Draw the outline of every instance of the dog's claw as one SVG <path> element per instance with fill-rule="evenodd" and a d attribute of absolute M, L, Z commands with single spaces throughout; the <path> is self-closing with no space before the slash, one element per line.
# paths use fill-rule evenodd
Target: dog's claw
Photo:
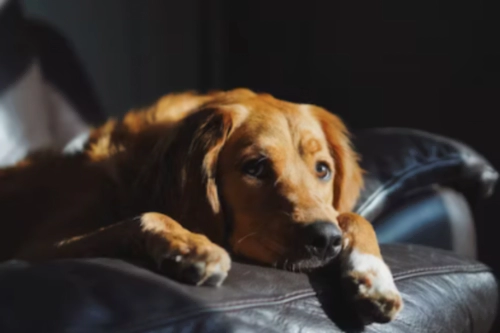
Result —
<path fill-rule="evenodd" d="M 352 252 L 347 262 L 344 266 L 343 277 L 344 286 L 354 304 L 360 318 L 366 323 L 386 323 L 392 321 L 403 308 L 403 302 L 399 292 L 394 283 L 392 275 L 389 269 L 381 259 L 374 256 Z"/>
<path fill-rule="evenodd" d="M 211 241 L 204 235 L 191 232 L 185 229 L 176 222 L 167 216 L 157 213 L 146 213 L 141 218 L 141 225 L 145 233 L 145 242 L 146 250 L 160 272 L 179 281 L 195 285 L 204 285 L 217 286 L 221 284 L 226 277 L 231 265 L 231 260 L 229 255 L 226 250 Z"/>
<path fill-rule="evenodd" d="M 196 263 L 189 264 L 182 268 L 181 269 L 180 276 L 181 280 L 187 283 L 198 285 L 202 282 L 203 282 L 203 278 L 205 275 L 206 264 L 203 262 L 194 262 Z"/>
<path fill-rule="evenodd" d="M 202 244 L 198 243 L 189 244 L 190 250 L 184 254 L 173 254 L 169 253 L 162 256 L 160 270 L 166 275 L 171 276 L 182 282 L 199 286 L 203 285 L 208 286 L 220 286 L 228 275 L 231 261 L 227 252 L 217 245 L 212 243 L 208 240 Z"/>
<path fill-rule="evenodd" d="M 204 281 L 203 285 L 210 286 L 218 287 L 223 283 L 227 276 L 227 273 L 219 272 L 221 273 L 215 273 L 209 277 Z"/>

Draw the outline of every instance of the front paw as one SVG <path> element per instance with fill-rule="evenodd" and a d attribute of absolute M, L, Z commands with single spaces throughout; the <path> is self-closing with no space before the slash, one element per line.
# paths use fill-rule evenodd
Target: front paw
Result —
<path fill-rule="evenodd" d="M 159 270 L 166 275 L 185 283 L 196 285 L 216 286 L 220 286 L 226 278 L 231 265 L 231 260 L 229 254 L 221 247 L 211 242 L 208 238 L 203 235 L 187 232 L 167 236 L 168 240 L 160 238 L 154 238 L 156 244 L 150 247 L 152 253 Z"/>
<path fill-rule="evenodd" d="M 377 322 L 378 323 L 386 323 L 392 321 L 403 308 L 403 302 L 400 294 L 396 287 L 391 273 L 388 267 L 381 258 L 370 254 L 366 254 L 353 250 L 343 263 L 342 272 L 344 287 L 350 299 L 354 302 L 354 305 L 360 317 L 367 323 Z"/>

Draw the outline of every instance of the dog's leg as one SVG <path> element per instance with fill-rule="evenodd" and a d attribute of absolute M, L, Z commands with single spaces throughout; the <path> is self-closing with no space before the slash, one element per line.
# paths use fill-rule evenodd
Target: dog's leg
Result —
<path fill-rule="evenodd" d="M 362 319 L 368 322 L 379 322 L 383 323 L 391 321 L 402 308 L 403 304 L 401 296 L 395 285 L 391 271 L 385 263 L 381 255 L 375 232 L 371 224 L 362 217 L 352 213 L 346 213 L 339 216 L 338 221 L 343 233 L 343 249 L 341 257 L 341 264 L 342 280 L 349 297 L 353 300 L 356 308 Z"/>
<path fill-rule="evenodd" d="M 133 260 L 152 265 L 166 275 L 181 281 L 192 284 L 218 286 L 224 281 L 230 268 L 231 262 L 229 255 L 224 249 L 213 243 L 205 235 L 193 233 L 185 229 L 177 222 L 165 215 L 157 213 L 146 213 L 139 217 L 114 224 L 91 233 L 76 237 L 70 238 L 47 247 L 31 247 L 20 253 L 17 258 L 34 261 L 61 258 L 113 257 Z"/>

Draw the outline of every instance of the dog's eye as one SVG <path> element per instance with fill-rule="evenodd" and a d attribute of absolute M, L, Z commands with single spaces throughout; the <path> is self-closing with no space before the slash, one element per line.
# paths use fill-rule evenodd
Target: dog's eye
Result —
<path fill-rule="evenodd" d="M 265 158 L 261 158 L 257 159 L 253 159 L 243 164 L 242 172 L 253 177 L 258 178 L 263 178 L 265 175 L 267 163 L 267 159 Z"/>
<path fill-rule="evenodd" d="M 330 179 L 331 177 L 331 171 L 329 166 L 324 162 L 318 162 L 316 165 L 316 171 L 318 178 L 325 181 Z"/>

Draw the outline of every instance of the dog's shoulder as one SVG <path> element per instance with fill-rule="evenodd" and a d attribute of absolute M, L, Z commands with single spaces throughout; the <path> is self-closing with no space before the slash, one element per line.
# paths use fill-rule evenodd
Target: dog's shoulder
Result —
<path fill-rule="evenodd" d="M 187 92 L 169 94 L 162 97 L 154 103 L 146 107 L 129 110 L 121 119 L 110 119 L 101 126 L 91 130 L 83 150 L 85 155 L 90 159 L 96 161 L 102 160 L 115 155 L 120 152 L 125 152 L 140 144 L 141 146 L 141 141 L 153 139 L 154 141 L 158 135 L 168 136 L 184 118 L 196 111 L 203 105 L 214 99 L 212 94 L 201 95 L 191 91 Z"/>

